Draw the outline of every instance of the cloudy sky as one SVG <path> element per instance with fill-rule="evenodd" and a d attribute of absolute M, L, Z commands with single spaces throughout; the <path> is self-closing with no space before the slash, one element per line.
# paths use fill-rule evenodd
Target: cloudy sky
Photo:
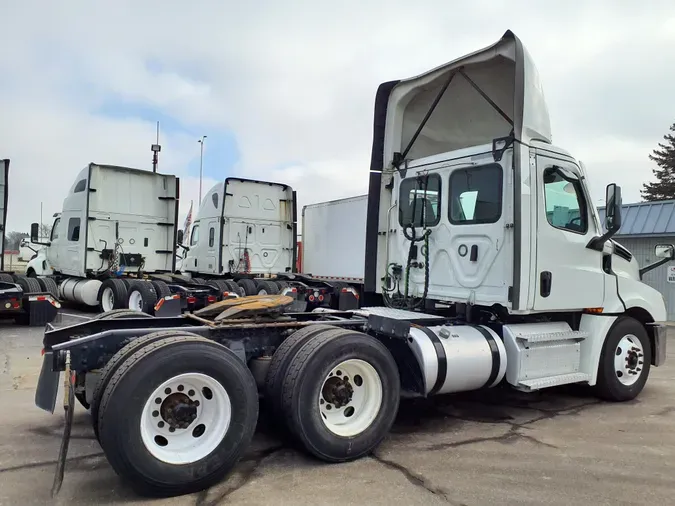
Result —
<path fill-rule="evenodd" d="M 298 190 L 300 205 L 366 192 L 371 140 L 373 99 L 379 82 L 408 77 L 495 42 L 509 28 L 521 38 L 539 68 L 549 106 L 554 140 L 588 165 L 596 203 L 603 196 L 605 184 L 613 180 L 623 186 L 625 202 L 638 201 L 641 184 L 652 176 L 648 155 L 675 120 L 674 68 L 675 6 L 672 1 L 523 1 L 373 0 L 256 2 L 155 0 L 102 2 L 58 0 L 2 2 L 3 49 L 0 53 L 0 157 L 11 159 L 8 230 L 28 231 L 30 222 L 39 221 L 40 201 L 44 204 L 44 221 L 50 222 L 78 171 L 91 161 L 151 169 L 150 144 L 154 141 L 156 120 L 161 122 L 160 170 L 182 177 L 181 221 L 198 192 L 199 136 L 207 135 L 204 163 L 204 190 L 231 174 L 287 182 Z"/>

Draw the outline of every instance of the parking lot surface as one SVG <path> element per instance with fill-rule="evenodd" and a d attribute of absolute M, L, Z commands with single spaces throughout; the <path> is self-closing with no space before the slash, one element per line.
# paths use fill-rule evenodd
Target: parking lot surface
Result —
<path fill-rule="evenodd" d="M 373 455 L 351 463 L 335 465 L 323 464 L 280 442 L 274 435 L 273 421 L 262 417 L 253 445 L 229 478 L 211 489 L 195 495 L 151 501 L 134 495 L 111 470 L 92 432 L 88 412 L 77 404 L 65 477 L 60 494 L 52 501 L 50 494 L 62 431 L 63 411 L 50 415 L 33 406 L 33 397 L 41 363 L 41 330 L 0 323 L 0 505 L 66 504 L 249 505 L 426 505 L 595 505 L 675 504 L 675 346 L 671 339 L 667 366 L 654 369 L 643 393 L 634 401 L 619 404 L 601 403 L 582 388 L 564 388 L 527 395 L 500 387 L 486 393 L 439 397 L 431 401 L 403 401 L 395 428 Z M 67 310 L 62 323 L 73 323 L 89 315 Z"/>

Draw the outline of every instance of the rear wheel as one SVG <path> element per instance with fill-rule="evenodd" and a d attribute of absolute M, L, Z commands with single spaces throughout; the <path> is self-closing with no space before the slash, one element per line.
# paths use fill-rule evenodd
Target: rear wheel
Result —
<path fill-rule="evenodd" d="M 123 308 L 109 311 L 104 313 L 100 313 L 94 316 L 91 320 L 104 320 L 115 319 L 138 318 L 151 318 L 152 316 L 146 313 L 140 311 L 129 309 Z"/>
<path fill-rule="evenodd" d="M 157 295 L 153 286 L 150 282 L 142 281 L 136 281 L 129 287 L 127 300 L 128 304 L 128 308 L 150 314 L 154 311 L 154 307 L 157 301 Z"/>
<path fill-rule="evenodd" d="M 22 289 L 25 294 L 34 293 L 38 293 L 42 291 L 40 284 L 36 278 L 29 277 L 21 275 L 16 275 L 16 282 Z"/>
<path fill-rule="evenodd" d="M 283 386 L 283 407 L 286 423 L 293 434 L 308 451 L 320 459 L 330 462 L 342 462 L 356 459 L 371 452 L 384 438 L 393 424 L 398 410 L 400 391 L 400 381 L 397 366 L 388 349 L 376 339 L 360 332 L 338 329 L 325 332 L 308 341 L 294 356 L 287 371 Z"/>
<path fill-rule="evenodd" d="M 168 296 L 172 295 L 171 291 L 167 283 L 163 281 L 159 280 L 155 280 L 150 282 L 154 288 L 158 299 Z"/>
<path fill-rule="evenodd" d="M 117 309 L 121 309 L 128 307 L 127 292 L 127 286 L 123 280 L 115 278 L 104 280 L 99 289 L 98 298 L 100 311 L 105 312 Z"/>
<path fill-rule="evenodd" d="M 167 338 L 144 347 L 127 359 L 112 377 L 104 392 L 99 409 L 99 432 L 101 445 L 113 469 L 130 483 L 138 493 L 156 496 L 175 496 L 203 490 L 220 481 L 234 466 L 252 439 L 258 417 L 258 401 L 255 380 L 246 366 L 233 352 L 221 345 L 199 337 L 179 336 Z"/>
<path fill-rule="evenodd" d="M 193 283 L 202 285 L 207 283 L 206 282 L 205 279 L 196 277 L 198 278 L 192 278 Z"/>
<path fill-rule="evenodd" d="M 41 287 L 42 291 L 47 292 L 51 295 L 56 299 L 58 299 L 58 288 L 54 280 L 48 277 L 44 276 L 39 276 L 37 279 Z"/>
<path fill-rule="evenodd" d="M 99 437 L 98 420 L 99 408 L 103 394 L 108 384 L 113 376 L 122 364 L 137 351 L 148 345 L 168 337 L 178 336 L 195 335 L 184 331 L 169 331 L 160 331 L 151 333 L 133 340 L 118 351 L 107 363 L 100 373 L 99 378 L 92 396 L 91 409 L 91 419 L 94 432 L 98 440 Z"/>
<path fill-rule="evenodd" d="M 595 388 L 596 395 L 605 400 L 618 402 L 634 399 L 643 389 L 649 374 L 651 362 L 651 343 L 648 335 L 643 325 L 635 319 L 628 317 L 621 317 L 614 323 L 605 340 L 599 362 L 597 381 Z"/>
<path fill-rule="evenodd" d="M 212 287 L 216 289 L 218 292 L 218 296 L 219 300 L 223 298 L 223 293 L 225 292 L 229 292 L 230 288 L 225 281 L 221 280 L 210 280 L 207 284 Z"/>
<path fill-rule="evenodd" d="M 14 284 L 15 282 L 14 278 L 9 274 L 5 273 L 0 273 L 0 281 Z"/>
<path fill-rule="evenodd" d="M 245 296 L 245 292 L 244 289 L 235 282 L 232 280 L 225 280 L 224 282 L 228 288 L 231 292 L 235 293 L 241 297 Z"/>
<path fill-rule="evenodd" d="M 273 354 L 265 381 L 265 399 L 273 418 L 283 417 L 283 383 L 290 365 L 299 349 L 311 339 L 324 332 L 335 330 L 333 326 L 317 324 L 308 326 L 295 331 L 283 341 Z"/>
<path fill-rule="evenodd" d="M 277 284 L 272 281 L 266 280 L 261 280 L 263 281 L 258 281 L 257 286 L 257 295 L 274 295 L 279 293 L 279 288 Z"/>
<path fill-rule="evenodd" d="M 240 279 L 237 283 L 244 291 L 245 296 L 257 295 L 258 291 L 256 285 L 256 284 L 253 280 L 248 278 L 243 278 L 245 279 Z"/>

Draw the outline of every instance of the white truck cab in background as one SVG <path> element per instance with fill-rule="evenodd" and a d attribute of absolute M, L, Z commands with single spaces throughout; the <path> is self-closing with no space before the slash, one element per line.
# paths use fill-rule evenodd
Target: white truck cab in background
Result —
<path fill-rule="evenodd" d="M 50 239 L 43 242 L 38 239 L 38 224 L 33 224 L 31 231 L 31 242 L 43 246 L 26 266 L 26 274 L 32 277 L 43 276 L 52 278 L 59 285 L 59 295 L 64 299 L 93 306 L 98 305 L 104 310 L 127 307 L 127 290 L 130 286 L 126 276 L 137 276 L 141 273 L 172 273 L 174 269 L 179 183 L 176 177 L 133 168 L 97 164 L 91 163 L 77 175 L 64 201 L 62 211 L 55 216 Z"/>
<path fill-rule="evenodd" d="M 253 279 L 262 277 L 291 272 L 296 260 L 295 242 L 297 237 L 295 193 L 290 186 L 272 182 L 251 180 L 231 177 L 215 185 L 207 192 L 200 205 L 198 214 L 193 224 L 181 263 L 181 272 L 202 281 L 223 284 L 224 289 L 229 285 L 233 291 L 238 287 L 230 285 L 238 283 L 240 293 L 250 295 L 258 293 L 261 289 Z M 264 281 L 267 292 L 281 289 L 274 282 Z"/>

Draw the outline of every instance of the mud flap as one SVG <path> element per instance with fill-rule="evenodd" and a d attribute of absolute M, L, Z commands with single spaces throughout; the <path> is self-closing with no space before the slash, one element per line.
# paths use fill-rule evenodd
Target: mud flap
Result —
<path fill-rule="evenodd" d="M 60 304 L 51 297 L 46 297 L 43 295 L 29 295 L 24 301 L 24 309 L 28 314 L 28 326 L 44 326 L 49 323 L 54 321 L 57 315 Z"/>
<path fill-rule="evenodd" d="M 61 488 L 64 476 L 65 468 L 71 433 L 74 409 L 74 385 L 75 377 L 70 370 L 69 358 L 68 357 L 66 368 L 64 385 L 65 389 L 64 396 L 64 401 L 65 419 L 64 430 L 59 453 L 51 494 L 52 498 L 56 496 Z"/>
<path fill-rule="evenodd" d="M 157 302 L 154 308 L 154 316 L 159 317 L 169 317 L 180 316 L 182 312 L 182 304 L 180 295 L 169 295 L 171 296 L 166 296 Z"/>

